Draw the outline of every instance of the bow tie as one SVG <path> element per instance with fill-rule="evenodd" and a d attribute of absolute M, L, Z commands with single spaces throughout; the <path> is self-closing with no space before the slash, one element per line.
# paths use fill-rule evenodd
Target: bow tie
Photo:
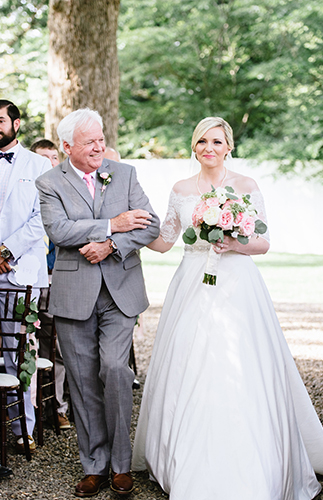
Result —
<path fill-rule="evenodd" d="M 12 161 L 14 155 L 14 152 L 6 153 L 4 153 L 0 152 L 0 159 L 3 158 L 5 158 L 11 165 Z"/>

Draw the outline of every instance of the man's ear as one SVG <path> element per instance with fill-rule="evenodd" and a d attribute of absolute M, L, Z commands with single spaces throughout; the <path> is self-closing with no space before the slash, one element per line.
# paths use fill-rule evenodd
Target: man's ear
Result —
<path fill-rule="evenodd" d="M 69 144 L 65 141 L 63 141 L 63 148 L 66 154 L 69 155 L 70 155 L 71 151 L 71 148 Z"/>
<path fill-rule="evenodd" d="M 14 119 L 13 126 L 16 133 L 17 133 L 20 127 L 20 120 L 18 117 L 15 121 Z"/>

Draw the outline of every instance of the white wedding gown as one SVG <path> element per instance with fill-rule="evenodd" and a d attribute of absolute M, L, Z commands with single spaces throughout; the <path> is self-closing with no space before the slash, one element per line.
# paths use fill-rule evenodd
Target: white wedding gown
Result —
<path fill-rule="evenodd" d="M 184 257 L 170 285 L 160 319 L 144 392 L 135 440 L 133 458 L 133 471 L 148 469 L 150 474 L 170 496 L 171 500 L 311 500 L 320 492 L 320 486 L 313 471 L 323 474 L 323 430 L 284 338 L 271 299 L 259 272 L 251 257 L 232 252 L 222 254 L 219 263 L 216 286 L 202 284 L 209 246 L 207 242 L 199 240 L 192 246 L 186 245 Z M 185 197 L 172 191 L 167 215 L 161 231 L 164 241 L 175 241 L 181 230 L 191 224 L 191 215 L 200 196 Z M 264 221 L 264 211 L 261 193 L 253 192 L 252 199 Z"/>

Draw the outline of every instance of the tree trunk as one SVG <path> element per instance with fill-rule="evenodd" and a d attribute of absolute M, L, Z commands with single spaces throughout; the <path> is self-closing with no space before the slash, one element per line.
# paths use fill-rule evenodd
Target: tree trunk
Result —
<path fill-rule="evenodd" d="M 50 0 L 49 26 L 50 40 L 48 69 L 49 75 L 48 102 L 48 109 L 46 117 L 46 136 L 58 144 L 57 126 L 61 119 L 71 112 L 80 108 L 88 107 L 99 112 L 103 120 L 106 144 L 112 147 L 116 146 L 118 122 L 119 73 L 117 56 L 116 35 L 120 0 Z"/>

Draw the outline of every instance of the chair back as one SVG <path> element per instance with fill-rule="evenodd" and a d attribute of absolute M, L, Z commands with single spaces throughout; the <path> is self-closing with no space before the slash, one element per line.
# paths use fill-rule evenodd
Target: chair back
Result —
<path fill-rule="evenodd" d="M 41 322 L 41 329 L 36 332 L 37 339 L 41 339 L 42 337 L 46 338 L 45 330 L 50 336 L 50 349 L 49 356 L 46 355 L 51 362 L 55 364 L 56 350 L 56 346 L 57 336 L 54 319 L 52 315 L 48 313 L 51 287 L 50 283 L 48 288 L 41 288 L 37 306 L 38 308 L 38 315 Z"/>
<path fill-rule="evenodd" d="M 17 366 L 17 376 L 19 379 L 20 367 L 24 360 L 24 355 L 26 344 L 26 324 L 25 320 L 26 316 L 29 312 L 29 306 L 31 301 L 32 287 L 28 285 L 24 288 L 19 289 L 6 287 L 0 287 L 0 300 L 1 304 L 0 311 L 0 329 L 1 343 L 0 352 L 2 357 L 5 352 L 16 352 Z M 20 297 L 23 297 L 24 306 L 24 312 L 19 318 L 17 317 L 16 308 Z M 3 342 L 4 337 L 18 337 L 18 344 L 12 343 L 14 344 Z M 15 323 L 21 323 L 20 332 L 15 332 Z M 6 329 L 3 328 L 3 323 L 6 323 Z"/>

